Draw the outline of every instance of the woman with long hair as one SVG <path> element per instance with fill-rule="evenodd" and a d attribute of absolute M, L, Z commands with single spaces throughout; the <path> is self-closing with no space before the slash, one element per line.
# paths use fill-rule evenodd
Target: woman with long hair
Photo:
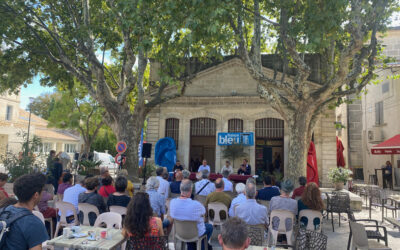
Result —
<path fill-rule="evenodd" d="M 134 195 L 129 204 L 127 208 L 127 213 L 124 221 L 124 225 L 122 233 L 126 238 L 131 237 L 137 237 L 141 238 L 143 237 L 150 236 L 155 237 L 164 235 L 161 219 L 157 217 L 153 217 L 153 211 L 150 204 L 149 195 L 143 192 L 139 192 Z"/>
<path fill-rule="evenodd" d="M 323 201 L 321 197 L 321 193 L 316 183 L 312 182 L 311 182 L 306 185 L 306 186 L 300 200 L 298 200 L 298 209 L 299 215 L 301 210 L 306 209 L 321 211 L 321 213 L 324 208 L 324 204 Z M 307 226 L 308 222 L 307 218 L 303 217 L 301 218 L 300 219 L 300 226 L 303 227 Z M 314 225 L 316 229 L 318 229 L 321 223 L 319 218 L 315 218 L 313 222 Z"/>

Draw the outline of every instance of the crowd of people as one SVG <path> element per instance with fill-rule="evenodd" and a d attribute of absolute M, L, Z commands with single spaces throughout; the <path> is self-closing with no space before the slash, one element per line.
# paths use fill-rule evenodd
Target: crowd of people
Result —
<path fill-rule="evenodd" d="M 228 213 L 221 219 L 229 219 L 222 228 L 222 234 L 217 238 L 222 246 L 247 246 L 250 242 L 246 235 L 246 225 L 255 225 L 264 224 L 266 229 L 271 222 L 273 227 L 278 227 L 279 221 L 274 218 L 270 218 L 271 210 L 288 210 L 296 216 L 303 209 L 323 210 L 323 204 L 318 186 L 314 183 L 307 184 L 304 177 L 299 178 L 300 187 L 294 190 L 294 184 L 289 180 L 282 181 L 279 186 L 275 185 L 273 176 L 264 176 L 264 187 L 258 190 L 254 178 L 249 178 L 245 184 L 239 182 L 235 186 L 227 179 L 232 170 L 227 166 L 222 171 L 223 177 L 216 179 L 214 183 L 208 179 L 209 173 L 207 167 L 200 171 L 199 180 L 194 183 L 189 179 L 190 172 L 182 168 L 177 168 L 173 181 L 168 181 L 169 177 L 166 168 L 160 167 L 156 169 L 156 175 L 147 179 L 145 190 L 134 192 L 132 183 L 126 177 L 127 171 L 121 171 L 116 178 L 112 178 L 107 169 L 100 169 L 100 176 L 76 176 L 74 182 L 72 174 L 67 173 L 63 175 L 61 184 L 57 185 L 57 191 L 47 188 L 46 176 L 41 174 L 32 174 L 23 176 L 17 179 L 14 184 L 14 192 L 18 200 L 8 198 L 7 192 L 3 188 L 5 175 L 0 173 L 0 186 L 1 206 L 12 213 L 24 213 L 28 214 L 12 225 L 7 237 L 13 240 L 7 240 L 3 249 L 32 249 L 48 239 L 48 234 L 42 222 L 32 215 L 31 211 L 36 208 L 47 218 L 57 218 L 57 211 L 48 205 L 48 201 L 53 199 L 54 191 L 65 202 L 69 202 L 75 206 L 80 222 L 83 222 L 83 214 L 79 212 L 78 203 L 88 203 L 97 207 L 100 213 L 108 211 L 110 206 L 118 206 L 127 207 L 127 213 L 124 219 L 122 234 L 127 237 L 161 236 L 169 233 L 175 220 L 196 221 L 199 236 L 206 235 L 209 240 L 213 231 L 212 225 L 207 222 L 207 218 L 214 218 L 213 214 L 207 212 L 210 203 L 218 202 L 226 206 Z M 92 226 L 96 219 L 96 214 L 89 214 L 89 222 Z M 67 222 L 73 222 L 73 210 L 67 214 Z M 286 227 L 291 228 L 294 221 L 285 221 Z M 260 200 L 269 201 L 269 206 L 259 204 Z M 244 234 L 239 235 L 231 230 L 243 230 Z M 188 243 L 188 248 L 193 249 L 196 243 Z M 315 228 L 319 227 L 320 221 L 313 221 Z M 300 224 L 306 226 L 308 221 L 301 219 Z M 198 201 L 200 196 L 204 197 L 204 202 Z M 166 208 L 169 201 L 169 214 Z M 28 223 L 34 225 L 27 227 Z M 244 171 L 248 168 L 244 165 Z"/>

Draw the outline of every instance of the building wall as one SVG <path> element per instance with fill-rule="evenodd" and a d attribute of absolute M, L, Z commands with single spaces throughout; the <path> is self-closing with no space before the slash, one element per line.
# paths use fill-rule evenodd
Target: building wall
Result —
<path fill-rule="evenodd" d="M 255 120 L 263 118 L 273 118 L 282 119 L 280 115 L 267 104 L 257 93 L 257 84 L 245 69 L 240 60 L 235 59 L 199 73 L 188 87 L 184 96 L 170 101 L 152 110 L 148 116 L 146 140 L 154 145 L 152 155 L 154 161 L 154 148 L 158 139 L 165 137 L 165 120 L 169 118 L 179 118 L 179 147 L 177 151 L 177 157 L 185 166 L 189 166 L 190 142 L 190 120 L 194 118 L 206 117 L 216 119 L 216 132 L 228 132 L 228 119 L 236 118 L 243 119 L 243 132 L 255 132 Z M 327 176 L 329 169 L 336 166 L 336 146 L 334 120 L 336 115 L 332 109 L 322 115 L 315 128 L 314 135 L 317 152 L 318 165 L 321 184 L 325 186 L 330 186 Z M 284 131 L 284 151 L 283 160 L 285 169 L 287 169 L 289 136 L 285 124 Z M 245 149 L 254 174 L 255 168 L 255 146 L 250 146 Z M 222 155 L 221 147 L 216 145 L 216 173 L 224 164 L 225 160 Z M 240 159 L 235 164 L 235 169 L 239 169 Z"/>

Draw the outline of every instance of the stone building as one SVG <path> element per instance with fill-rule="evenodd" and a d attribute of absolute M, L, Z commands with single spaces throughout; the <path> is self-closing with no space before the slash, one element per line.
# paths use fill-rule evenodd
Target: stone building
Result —
<path fill-rule="evenodd" d="M 391 159 L 391 155 L 371 155 L 371 147 L 400 133 L 400 79 L 392 78 L 400 73 L 400 27 L 391 27 L 381 41 L 384 48 L 383 55 L 394 58 L 394 62 L 388 63 L 387 68 L 377 67 L 376 72 L 379 75 L 374 84 L 367 85 L 365 89 L 366 94 L 361 94 L 361 98 L 357 98 L 353 96 L 347 98 L 353 100 L 352 104 L 344 104 L 339 107 L 336 112 L 337 120 L 344 124 L 346 128 L 339 130 L 337 135 L 341 136 L 343 143 L 348 150 L 345 153 L 349 167 L 355 170 L 359 179 L 364 178 L 364 181 L 368 182 L 369 175 L 375 174 L 375 169 L 380 168 L 386 161 Z M 395 154 L 395 162 L 392 163 L 393 167 L 400 167 L 400 156 Z"/>
<path fill-rule="evenodd" d="M 195 171 L 194 162 L 206 159 L 213 172 L 219 172 L 226 160 L 223 155 L 223 149 L 227 146 L 220 146 L 218 140 L 218 134 L 224 132 L 252 132 L 254 136 L 254 145 L 244 147 L 251 166 L 253 174 L 258 174 L 267 169 L 270 164 L 274 164 L 277 157 L 281 157 L 281 166 L 287 169 L 289 136 L 287 126 L 280 115 L 268 105 L 266 101 L 260 97 L 257 91 L 257 83 L 250 75 L 240 59 L 234 57 L 230 57 L 221 62 L 203 67 L 196 71 L 196 76 L 186 88 L 184 96 L 169 101 L 153 109 L 148 117 L 146 137 L 146 141 L 153 144 L 152 156 L 154 161 L 154 150 L 156 142 L 162 137 L 173 137 L 177 146 L 177 158 L 183 163 L 185 167 Z M 314 132 L 314 140 L 316 147 L 320 180 L 322 185 L 328 185 L 327 171 L 336 166 L 335 111 L 327 111 L 316 124 Z M 263 57 L 263 66 L 267 74 L 273 74 L 268 60 Z M 239 167 L 243 157 L 235 162 L 235 172 Z M 318 79 L 318 73 L 313 69 L 313 78 Z M 151 72 L 151 80 L 156 80 L 157 75 Z M 153 64 L 152 69 L 158 67 Z"/>
<path fill-rule="evenodd" d="M 21 133 L 27 133 L 29 121 L 29 113 L 23 109 L 20 108 L 20 95 L 12 94 L 2 94 L 0 97 L 0 160 L 2 155 L 4 156 L 7 151 L 17 153 L 21 151 L 23 140 Z M 45 120 L 33 114 L 31 115 L 30 136 L 34 135 L 40 138 L 43 145 L 41 148 L 37 148 L 35 153 L 41 153 L 46 154 L 51 150 L 61 151 L 66 152 L 72 155 L 75 151 L 79 151 L 81 140 L 80 136 L 67 131 L 57 130 L 58 129 L 47 128 L 48 122 Z"/>

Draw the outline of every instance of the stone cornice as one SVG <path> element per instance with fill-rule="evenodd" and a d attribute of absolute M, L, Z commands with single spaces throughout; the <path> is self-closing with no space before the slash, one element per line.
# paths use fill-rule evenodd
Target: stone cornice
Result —
<path fill-rule="evenodd" d="M 180 97 L 169 101 L 163 104 L 164 107 L 177 106 L 186 106 L 184 107 L 191 106 L 214 106 L 237 105 L 269 105 L 266 101 L 257 96 L 236 96 L 228 97 L 225 96 L 221 97 Z"/>

